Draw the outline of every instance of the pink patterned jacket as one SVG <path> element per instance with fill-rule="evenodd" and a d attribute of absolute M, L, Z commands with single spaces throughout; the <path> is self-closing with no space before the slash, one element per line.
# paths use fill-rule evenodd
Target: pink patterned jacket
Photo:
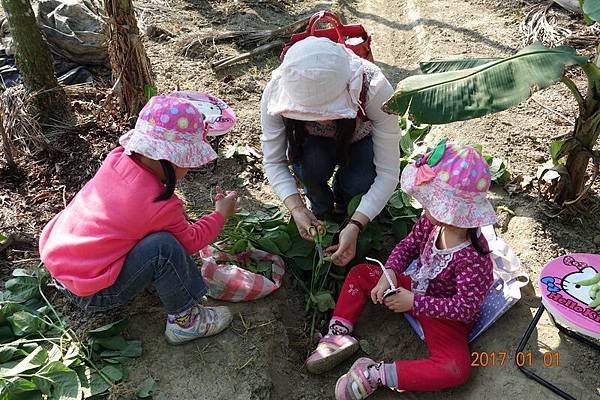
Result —
<path fill-rule="evenodd" d="M 491 257 L 479 254 L 470 242 L 465 242 L 450 249 L 440 250 L 435 245 L 440 229 L 423 216 L 417 222 L 408 236 L 397 244 L 386 263 L 386 268 L 392 269 L 398 274 L 404 274 L 411 277 L 414 296 L 413 312 L 418 315 L 469 322 L 476 319 L 483 300 L 493 282 L 493 267 Z M 488 248 L 484 236 L 479 236 L 483 247 Z"/>

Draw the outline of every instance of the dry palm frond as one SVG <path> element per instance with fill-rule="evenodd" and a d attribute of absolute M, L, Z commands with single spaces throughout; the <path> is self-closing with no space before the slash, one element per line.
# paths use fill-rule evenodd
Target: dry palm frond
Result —
<path fill-rule="evenodd" d="M 15 165 L 11 159 L 14 151 L 21 152 L 29 155 L 50 148 L 50 138 L 44 134 L 40 125 L 37 119 L 38 112 L 34 104 L 34 100 L 37 93 L 30 93 L 21 85 L 10 88 L 0 94 L 0 118 L 2 126 L 2 138 L 4 150 L 9 164 Z"/>
<path fill-rule="evenodd" d="M 177 43 L 179 48 L 178 53 L 185 56 L 194 58 L 199 57 L 207 51 L 205 46 L 231 40 L 238 42 L 242 46 L 255 46 L 254 49 L 243 55 L 245 57 L 238 59 L 234 59 L 231 63 L 244 59 L 282 44 L 284 40 L 288 40 L 291 35 L 305 28 L 308 21 L 308 17 L 283 27 L 272 30 L 266 30 L 234 31 L 211 33 L 213 32 L 192 34 L 185 37 Z M 231 57 L 225 60 L 220 60 L 215 64 L 231 61 Z"/>
<path fill-rule="evenodd" d="M 558 26 L 555 15 L 549 15 L 550 8 L 554 3 L 551 2 L 547 5 L 537 6 L 531 9 L 520 24 L 519 31 L 525 36 L 524 43 L 526 45 L 539 41 L 548 46 L 555 46 L 561 44 L 566 38 L 572 34 L 571 30 Z"/>

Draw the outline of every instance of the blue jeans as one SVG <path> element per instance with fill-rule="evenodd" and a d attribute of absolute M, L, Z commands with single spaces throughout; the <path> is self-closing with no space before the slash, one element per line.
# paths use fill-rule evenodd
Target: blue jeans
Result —
<path fill-rule="evenodd" d="M 200 301 L 207 291 L 207 287 L 201 275 L 200 269 L 173 235 L 167 232 L 158 232 L 149 235 L 143 239 L 128 253 L 121 271 L 114 284 L 90 296 L 78 296 L 63 288 L 62 290 L 71 301 L 87 311 L 93 312 L 102 311 L 126 304 L 153 282 L 164 307 L 169 314 L 175 314 L 185 311 Z"/>
<path fill-rule="evenodd" d="M 345 205 L 356 195 L 366 193 L 371 186 L 376 176 L 374 161 L 373 142 L 370 136 L 350 145 L 348 163 L 338 168 L 333 181 L 333 191 L 328 182 L 334 173 L 337 163 L 335 139 L 311 135 L 308 135 L 303 145 L 301 158 L 299 162 L 293 165 L 294 171 L 297 176 L 303 183 L 306 195 L 310 201 L 312 211 L 318 218 L 331 213 L 334 208 L 334 201 Z"/>

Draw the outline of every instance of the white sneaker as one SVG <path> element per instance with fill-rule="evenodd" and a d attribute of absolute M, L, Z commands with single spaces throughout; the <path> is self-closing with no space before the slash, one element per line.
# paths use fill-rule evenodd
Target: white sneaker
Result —
<path fill-rule="evenodd" d="M 168 317 L 166 326 L 165 335 L 167 342 L 172 345 L 178 345 L 202 337 L 208 337 L 219 333 L 228 327 L 232 320 L 232 315 L 229 309 L 223 306 L 215 307 L 205 307 L 198 304 L 193 307 L 190 313 L 184 317 L 185 321 L 181 320 L 177 321 L 178 318 Z"/>

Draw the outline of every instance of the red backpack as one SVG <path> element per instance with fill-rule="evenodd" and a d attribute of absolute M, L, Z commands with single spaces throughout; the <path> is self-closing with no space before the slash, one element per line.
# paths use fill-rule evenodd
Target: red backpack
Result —
<path fill-rule="evenodd" d="M 337 15 L 329 11 L 320 11 L 312 16 L 309 21 L 306 31 L 292 35 L 290 39 L 284 46 L 279 59 L 283 60 L 287 52 L 292 45 L 310 36 L 323 37 L 327 38 L 337 43 L 342 44 L 360 57 L 373 63 L 373 57 L 370 45 L 371 43 L 371 37 L 362 25 L 358 24 L 345 25 L 341 23 Z M 360 106 L 357 117 L 364 121 L 368 121 L 364 111 L 364 107 L 366 100 L 366 91 L 362 90 L 360 94 Z M 329 22 L 334 27 L 327 29 L 316 29 L 320 22 Z"/>
<path fill-rule="evenodd" d="M 325 37 L 337 43 L 342 44 L 359 56 L 369 61 L 373 62 L 373 57 L 370 45 L 371 43 L 371 37 L 362 25 L 358 24 L 354 24 L 346 25 L 342 24 L 337 15 L 329 11 L 320 11 L 312 16 L 309 21 L 306 31 L 292 35 L 289 41 L 285 44 L 279 59 L 283 60 L 286 53 L 293 44 L 310 36 Z M 326 29 L 317 29 L 319 22 L 327 22 L 332 25 L 332 28 Z"/>

